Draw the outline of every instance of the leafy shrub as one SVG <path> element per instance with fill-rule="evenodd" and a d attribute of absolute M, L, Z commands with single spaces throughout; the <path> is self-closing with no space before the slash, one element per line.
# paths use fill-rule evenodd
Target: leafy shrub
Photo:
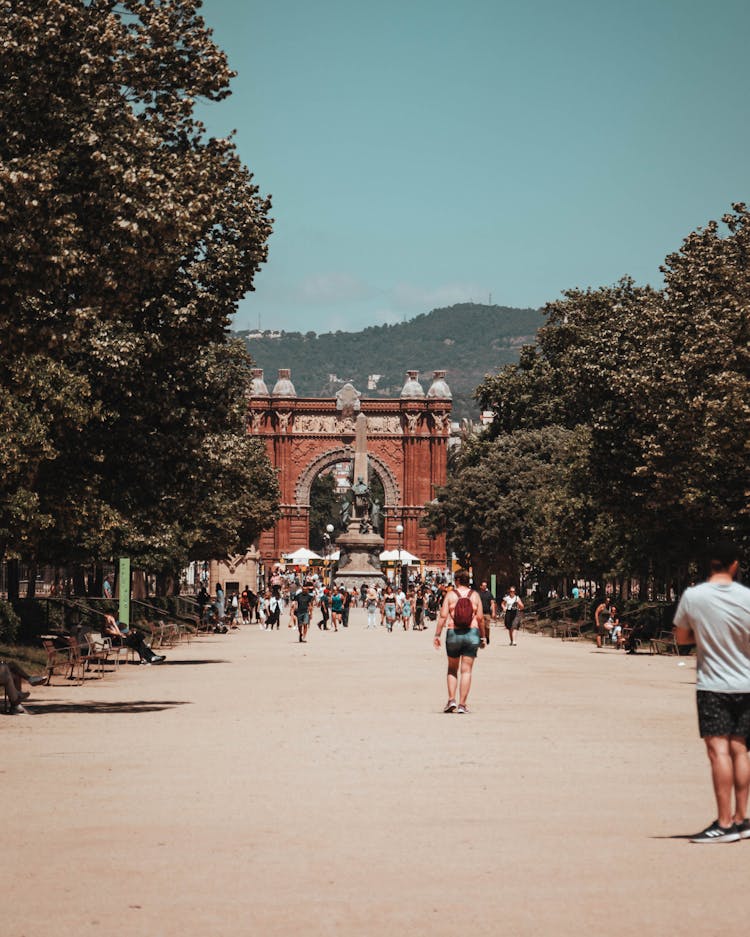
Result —
<path fill-rule="evenodd" d="M 11 644 L 15 642 L 21 621 L 10 602 L 4 600 L 0 600 L 0 642 Z"/>
<path fill-rule="evenodd" d="M 19 628 L 16 636 L 19 643 L 27 645 L 34 645 L 38 643 L 39 635 L 50 629 L 58 629 L 63 627 L 63 610 L 58 604 L 41 599 L 21 599 L 14 603 L 14 610 L 19 619 Z"/>

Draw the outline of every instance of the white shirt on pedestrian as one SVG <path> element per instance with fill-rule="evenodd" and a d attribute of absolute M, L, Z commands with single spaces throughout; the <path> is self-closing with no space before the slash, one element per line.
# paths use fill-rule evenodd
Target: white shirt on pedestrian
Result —
<path fill-rule="evenodd" d="M 697 663 L 696 689 L 724 693 L 750 693 L 750 589 L 736 582 L 705 582 L 686 589 L 681 598 L 673 620 L 677 627 L 692 629 L 695 636 Z"/>

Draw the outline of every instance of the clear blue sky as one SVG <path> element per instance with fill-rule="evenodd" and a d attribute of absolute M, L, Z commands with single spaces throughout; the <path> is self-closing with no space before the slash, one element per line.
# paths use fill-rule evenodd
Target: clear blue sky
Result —
<path fill-rule="evenodd" d="M 403 320 L 438 306 L 469 300 L 519 306 L 540 306 L 568 287 L 610 284 L 627 273 L 641 283 L 660 283 L 659 265 L 690 231 L 727 210 L 732 201 L 750 200 L 750 71 L 747 66 L 750 8 L 747 0 L 474 0 L 204 0 L 203 14 L 237 73 L 231 99 L 201 110 L 213 134 L 237 129 L 238 150 L 264 192 L 273 195 L 275 224 L 268 261 L 237 315 L 235 327 L 262 327 L 321 332 Z"/>

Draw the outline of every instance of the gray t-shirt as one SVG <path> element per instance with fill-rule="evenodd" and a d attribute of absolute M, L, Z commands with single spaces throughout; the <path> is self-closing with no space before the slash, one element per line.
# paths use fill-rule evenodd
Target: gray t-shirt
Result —
<path fill-rule="evenodd" d="M 678 627 L 691 628 L 695 635 L 697 659 L 696 689 L 727 693 L 750 693 L 750 589 L 736 583 L 704 583 L 687 589 L 682 595 L 673 622 Z"/>

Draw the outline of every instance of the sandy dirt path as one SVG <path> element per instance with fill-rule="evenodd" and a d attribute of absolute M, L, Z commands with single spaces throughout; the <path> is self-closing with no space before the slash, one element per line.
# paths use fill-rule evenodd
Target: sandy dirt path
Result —
<path fill-rule="evenodd" d="M 163 667 L 126 667 L 103 680 L 36 690 L 29 717 L 1 717 L 3 822 L 0 886 L 3 934 L 9 937 L 88 935 L 397 935 L 661 935 L 667 933 L 745 935 L 750 842 L 702 847 L 681 840 L 715 818 L 707 767 L 696 731 L 692 661 L 682 668 L 674 658 L 625 655 L 521 633 L 519 647 L 509 648 L 499 628 L 477 663 L 470 716 L 444 715 L 444 655 L 431 647 L 431 633 L 366 632 L 362 612 L 355 611 L 347 632 L 311 632 L 309 644 L 299 645 L 285 623 L 273 634 L 252 626 L 226 636 L 207 636 L 171 651 Z"/>

